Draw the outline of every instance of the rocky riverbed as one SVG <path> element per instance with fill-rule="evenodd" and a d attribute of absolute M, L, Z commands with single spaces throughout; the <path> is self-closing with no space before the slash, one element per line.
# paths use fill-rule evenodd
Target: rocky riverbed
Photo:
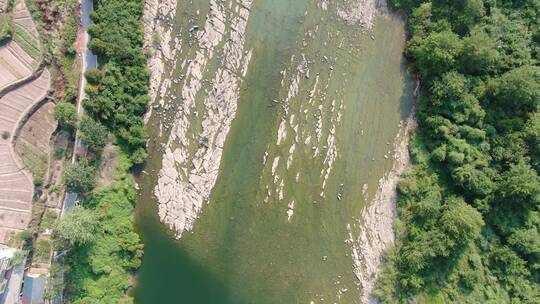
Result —
<path fill-rule="evenodd" d="M 150 157 L 140 181 L 142 187 L 138 224 L 147 244 L 135 300 L 140 303 L 168 299 L 158 291 L 165 287 L 154 284 L 159 269 L 170 274 L 168 286 L 184 291 L 191 304 L 209 301 L 211 294 L 198 294 L 212 281 L 222 303 L 368 303 L 383 249 L 393 241 L 395 183 L 407 165 L 407 137 L 413 122 L 410 116 L 412 89 L 403 61 L 404 22 L 388 12 L 383 2 L 372 0 L 327 1 L 294 0 L 149 0 L 145 8 L 146 45 L 151 51 L 151 110 L 146 117 L 150 135 L 149 147 Z M 190 279 L 193 288 L 186 288 L 185 277 L 196 278 L 207 277 L 200 282 Z M 165 224 L 172 236 L 159 226 L 158 220 Z M 162 251 L 177 252 L 176 258 Z"/>

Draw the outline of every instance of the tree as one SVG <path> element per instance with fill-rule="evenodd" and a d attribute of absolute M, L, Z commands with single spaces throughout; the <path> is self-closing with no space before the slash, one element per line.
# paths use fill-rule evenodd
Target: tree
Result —
<path fill-rule="evenodd" d="M 522 66 L 533 64 L 531 60 L 531 32 L 532 28 L 528 29 L 526 25 L 527 21 L 511 16 L 506 15 L 498 9 L 492 8 L 490 11 L 491 15 L 488 22 L 485 25 L 486 29 L 497 43 L 497 47 L 502 57 L 499 64 L 503 69 L 508 70 Z"/>
<path fill-rule="evenodd" d="M 76 109 L 74 105 L 70 103 L 63 102 L 56 104 L 54 112 L 54 117 L 58 122 L 61 128 L 67 131 L 70 131 L 76 127 L 78 123 L 78 117 Z"/>
<path fill-rule="evenodd" d="M 411 141 L 412 169 L 399 184 L 398 211 L 400 219 L 397 223 L 395 251 L 387 265 L 392 271 L 383 272 L 379 278 L 379 299 L 391 303 L 540 303 L 540 176 L 540 93 L 540 34 L 538 20 L 540 0 L 436 0 L 390 0 L 395 6 L 406 10 L 410 36 L 406 53 L 419 72 L 422 89 L 418 103 L 418 127 L 415 140 Z"/>
<path fill-rule="evenodd" d="M 122 139 L 126 141 L 130 147 L 144 147 L 148 138 L 147 137 L 147 133 L 145 128 L 143 124 L 139 124 L 135 124 L 131 126 L 128 130 L 123 130 L 125 131 L 120 133 Z"/>
<path fill-rule="evenodd" d="M 97 154 L 101 153 L 107 142 L 108 131 L 106 127 L 100 123 L 92 119 L 84 119 L 80 125 L 80 134 L 82 142 L 93 152 Z"/>
<path fill-rule="evenodd" d="M 413 34 L 418 38 L 423 39 L 427 35 L 427 31 L 431 28 L 432 24 L 431 20 L 432 14 L 432 6 L 431 2 L 427 2 L 422 4 L 414 10 L 413 15 L 415 17 L 410 20 L 409 26 Z"/>
<path fill-rule="evenodd" d="M 535 170 L 533 169 L 527 164 L 523 162 L 519 162 L 518 164 L 512 164 L 509 170 L 504 173 L 502 178 L 503 182 L 500 188 L 501 196 L 518 204 L 525 204 L 534 206 L 540 203 L 540 178 Z"/>
<path fill-rule="evenodd" d="M 94 211 L 80 207 L 78 207 L 68 213 L 62 218 L 57 221 L 54 230 L 56 235 L 67 242 L 72 246 L 78 246 L 85 245 L 95 240 L 96 234 L 99 228 L 98 217 Z"/>
<path fill-rule="evenodd" d="M 521 229 L 515 230 L 509 238 L 507 242 L 519 252 L 526 255 L 536 255 L 539 262 L 540 262 L 540 235 L 537 228 L 531 228 L 527 229 Z"/>
<path fill-rule="evenodd" d="M 68 190 L 79 193 L 86 193 L 92 190 L 96 185 L 96 171 L 94 167 L 85 164 L 81 162 L 77 162 L 67 167 L 64 173 L 64 181 L 66 185 Z"/>
<path fill-rule="evenodd" d="M 449 30 L 447 30 L 440 32 L 433 32 L 421 42 L 419 46 L 415 48 L 411 51 L 417 63 L 422 75 L 429 78 L 441 74 L 450 70 L 455 67 L 458 57 L 461 53 L 463 46 L 462 42 L 458 35 Z"/>
<path fill-rule="evenodd" d="M 446 201 L 445 209 L 442 213 L 441 220 L 441 227 L 452 240 L 457 244 L 465 245 L 469 242 L 475 240 L 480 234 L 481 229 L 484 224 L 481 214 L 473 207 L 468 204 L 461 198 L 455 197 L 451 197 Z"/>
<path fill-rule="evenodd" d="M 495 101 L 505 109 L 517 111 L 516 114 L 523 115 L 526 113 L 536 110 L 540 104 L 540 67 L 532 66 L 524 66 L 512 70 L 504 74 L 499 78 L 493 81 L 489 87 L 489 92 L 493 99 Z"/>
<path fill-rule="evenodd" d="M 95 85 L 99 84 L 103 76 L 103 75 L 102 71 L 96 68 L 92 68 L 94 69 L 89 69 L 85 74 L 86 79 L 89 84 Z"/>
<path fill-rule="evenodd" d="M 459 0 L 454 2 L 459 8 L 458 15 L 456 19 L 456 27 L 459 28 L 460 33 L 466 32 L 470 28 L 475 25 L 476 21 L 485 16 L 484 0 Z"/>
<path fill-rule="evenodd" d="M 540 155 L 540 112 L 536 112 L 530 115 L 529 119 L 525 125 L 524 130 L 524 134 L 529 144 L 532 154 L 537 157 Z"/>
<path fill-rule="evenodd" d="M 464 47 L 462 59 L 462 65 L 461 65 L 466 72 L 474 74 L 480 74 L 495 71 L 501 59 L 500 53 L 497 49 L 497 44 L 495 40 L 488 35 L 483 27 L 477 27 L 472 30 L 467 37 L 464 38 Z"/>
<path fill-rule="evenodd" d="M 522 259 L 510 248 L 505 246 L 496 248 L 491 252 L 491 264 L 495 274 L 501 279 L 507 282 L 511 282 L 515 278 L 531 275 L 529 271 L 526 267 L 526 262 Z"/>
<path fill-rule="evenodd" d="M 145 160 L 147 156 L 147 153 L 145 149 L 143 148 L 139 148 L 132 153 L 131 152 L 130 160 L 131 160 L 133 164 L 142 164 Z"/>
<path fill-rule="evenodd" d="M 432 95 L 430 101 L 437 108 L 429 107 L 430 112 L 436 112 L 443 115 L 447 118 L 451 119 L 453 123 L 468 123 L 472 125 L 480 123 L 485 114 L 479 103 L 478 99 L 471 93 L 471 85 L 466 76 L 454 71 L 443 74 L 441 79 L 434 80 L 430 90 Z"/>
<path fill-rule="evenodd" d="M 466 164 L 455 168 L 452 172 L 452 177 L 456 184 L 462 187 L 467 191 L 467 194 L 473 195 L 484 196 L 489 195 L 494 190 L 496 186 L 493 180 L 495 175 L 494 169 L 489 168 L 477 167 L 472 164 Z"/>

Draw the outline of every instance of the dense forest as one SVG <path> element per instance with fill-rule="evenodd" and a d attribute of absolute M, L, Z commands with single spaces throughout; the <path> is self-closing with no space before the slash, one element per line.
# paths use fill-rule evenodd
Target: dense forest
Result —
<path fill-rule="evenodd" d="M 421 81 L 422 90 L 417 107 L 418 128 L 411 145 L 412 168 L 399 184 L 397 243 L 388 254 L 385 268 L 379 279 L 376 295 L 384 303 L 405 302 L 436 303 L 540 303 L 540 177 L 540 73 L 540 1 L 536 0 L 391 0 L 392 5 L 408 15 L 409 38 L 406 53 Z"/>

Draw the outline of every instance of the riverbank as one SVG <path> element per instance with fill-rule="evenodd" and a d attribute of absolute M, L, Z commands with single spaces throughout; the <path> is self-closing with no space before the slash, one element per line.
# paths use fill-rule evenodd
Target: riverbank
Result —
<path fill-rule="evenodd" d="M 409 154 L 409 142 L 411 134 L 416 127 L 416 123 L 413 106 L 410 116 L 400 122 L 400 127 L 393 144 L 393 155 L 389 156 L 394 159 L 391 170 L 381 178 L 376 192 L 370 203 L 362 212 L 360 223 L 361 227 L 359 235 L 353 241 L 353 249 L 354 271 L 362 287 L 362 303 L 378 303 L 372 295 L 379 275 L 382 270 L 384 253 L 395 243 L 395 223 L 397 216 L 397 201 L 398 197 L 397 186 L 401 177 L 411 165 Z M 352 234 L 349 239 L 353 239 Z"/>
<path fill-rule="evenodd" d="M 67 294 L 71 303 L 131 301 L 127 292 L 133 284 L 132 275 L 139 267 L 143 250 L 143 246 L 138 235 L 134 230 L 133 213 L 136 197 L 136 192 L 131 171 L 133 167 L 143 162 L 146 156 L 144 147 L 147 139 L 142 117 L 147 107 L 149 79 L 143 47 L 142 19 L 143 5 L 139 0 L 128 1 L 113 0 L 96 3 L 92 15 L 94 24 L 87 29 L 91 37 L 88 47 L 92 52 L 86 52 L 84 60 L 90 69 L 86 73 L 80 93 L 81 101 L 73 112 L 80 112 L 80 104 L 87 114 L 73 123 L 78 129 L 79 140 L 75 144 L 77 149 L 72 164 L 66 170 L 64 178 L 68 191 L 78 193 L 81 207 L 73 207 L 56 225 L 55 235 L 64 250 L 69 251 L 67 262 L 71 269 L 67 273 Z M 88 26 L 90 19 L 83 15 L 83 26 Z M 92 8 L 89 2 L 84 2 L 84 9 Z"/>

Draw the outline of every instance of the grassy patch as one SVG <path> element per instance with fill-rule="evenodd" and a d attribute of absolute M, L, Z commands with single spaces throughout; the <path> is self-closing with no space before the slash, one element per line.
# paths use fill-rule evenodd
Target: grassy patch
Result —
<path fill-rule="evenodd" d="M 6 43 L 11 39 L 13 32 L 12 19 L 10 15 L 6 14 L 0 14 L 0 46 L 5 44 Z"/>
<path fill-rule="evenodd" d="M 93 240 L 89 243 L 75 247 L 70 258 L 71 270 L 68 277 L 70 295 L 73 303 L 112 303 L 125 296 L 125 292 L 131 285 L 130 273 L 139 267 L 142 255 L 142 245 L 138 234 L 133 231 L 132 212 L 136 197 L 131 176 L 128 170 L 131 164 L 125 155 L 121 157 L 114 185 L 105 189 L 96 192 L 85 202 L 84 208 L 93 212 L 99 219 L 99 224 Z"/>
<path fill-rule="evenodd" d="M 34 177 L 35 181 L 42 179 L 45 174 L 47 170 L 48 162 L 48 156 L 46 153 L 42 153 L 33 149 L 25 142 L 19 142 L 16 146 L 16 150 L 23 162 L 26 168 L 31 172 Z"/>
<path fill-rule="evenodd" d="M 58 217 L 58 215 L 55 211 L 51 210 L 46 210 L 42 218 L 41 223 L 39 228 L 39 232 L 41 233 L 45 232 L 45 230 L 54 228 L 53 227 L 55 222 Z"/>
<path fill-rule="evenodd" d="M 39 40 L 36 37 L 29 33 L 24 28 L 19 25 L 14 23 L 13 26 L 13 40 L 19 44 L 23 50 L 29 54 L 33 58 L 38 62 L 41 55 Z"/>
<path fill-rule="evenodd" d="M 35 262 L 40 263 L 48 263 L 49 261 L 50 255 L 52 251 L 52 243 L 50 240 L 46 239 L 38 239 L 36 246 L 34 250 L 34 255 L 33 257 Z"/>

